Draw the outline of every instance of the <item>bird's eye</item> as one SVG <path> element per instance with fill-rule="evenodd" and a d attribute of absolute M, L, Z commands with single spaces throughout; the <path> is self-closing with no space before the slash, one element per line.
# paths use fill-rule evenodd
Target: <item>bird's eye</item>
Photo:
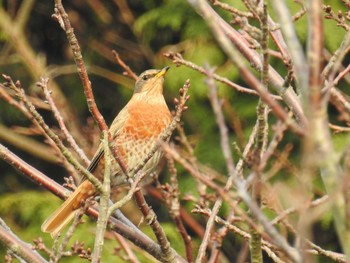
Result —
<path fill-rule="evenodd" d="M 149 76 L 147 75 L 145 75 L 141 78 L 144 80 L 150 79 L 149 78 Z"/>

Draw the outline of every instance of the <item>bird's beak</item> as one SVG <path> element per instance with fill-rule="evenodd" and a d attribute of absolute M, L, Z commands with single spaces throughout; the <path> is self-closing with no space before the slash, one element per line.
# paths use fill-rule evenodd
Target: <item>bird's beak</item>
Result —
<path fill-rule="evenodd" d="M 160 72 L 156 74 L 157 79 L 158 78 L 164 76 L 168 70 L 169 70 L 170 66 L 167 66 L 165 67 L 159 71 Z"/>

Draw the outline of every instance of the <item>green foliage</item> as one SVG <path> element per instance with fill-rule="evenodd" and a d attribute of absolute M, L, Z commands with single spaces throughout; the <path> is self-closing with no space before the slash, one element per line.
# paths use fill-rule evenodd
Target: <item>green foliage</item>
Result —
<path fill-rule="evenodd" d="M 333 137 L 332 135 L 332 140 L 336 151 L 340 154 L 344 151 L 347 146 L 348 138 L 349 140 L 349 135 L 346 133 L 337 133 L 336 135 L 335 133 Z"/>
<path fill-rule="evenodd" d="M 332 53 L 338 49 L 346 33 L 346 31 L 342 28 L 336 25 L 337 24 L 333 21 L 325 20 L 324 29 L 325 37 L 324 35 L 325 43 L 326 47 L 328 48 L 331 53 Z"/>
<path fill-rule="evenodd" d="M 47 192 L 42 193 L 33 191 L 20 191 L 22 192 L 5 194 L 0 195 L 0 216 L 8 225 L 14 233 L 16 235 L 23 240 L 29 243 L 31 243 L 33 239 L 44 235 L 40 229 L 41 224 L 52 210 L 54 206 L 58 206 L 60 202 L 58 198 Z M 6 249 L 0 246 L 0 258 L 4 258 L 4 256 Z"/>
<path fill-rule="evenodd" d="M 151 40 L 156 39 L 161 29 L 165 29 L 173 34 L 180 34 L 180 39 L 183 40 L 192 37 L 207 35 L 208 32 L 202 20 L 195 13 L 192 8 L 188 8 L 187 2 L 183 0 L 178 1 L 166 1 L 164 4 L 149 10 L 142 15 L 138 17 L 134 25 L 134 32 L 138 35 L 142 35 L 144 43 L 149 43 Z M 163 35 L 166 32 L 162 31 Z"/>
<path fill-rule="evenodd" d="M 0 216 L 9 220 L 6 222 L 11 222 L 12 226 L 18 229 L 26 230 L 31 229 L 31 227 L 39 226 L 49 212 L 52 207 L 56 206 L 60 203 L 58 198 L 47 192 L 40 193 L 36 191 L 23 191 L 19 193 L 13 193 L 5 194 L 1 195 L 0 200 Z M 50 206 L 47 205 L 49 202 Z"/>

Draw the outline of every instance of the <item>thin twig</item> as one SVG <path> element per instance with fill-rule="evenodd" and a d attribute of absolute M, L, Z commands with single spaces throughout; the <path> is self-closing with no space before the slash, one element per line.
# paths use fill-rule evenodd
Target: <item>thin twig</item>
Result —
<path fill-rule="evenodd" d="M 134 79 L 135 80 L 137 80 L 137 75 L 131 70 L 129 66 L 125 64 L 125 63 L 120 57 L 118 53 L 114 50 L 112 52 L 115 58 L 115 59 L 120 66 L 125 70 L 124 75 L 128 76 Z"/>
<path fill-rule="evenodd" d="M 329 126 L 333 131 L 334 129 L 334 133 L 349 132 L 350 132 L 350 127 L 344 127 L 336 125 L 329 123 L 328 127 Z"/>
<path fill-rule="evenodd" d="M 282 31 L 286 41 L 293 63 L 294 69 L 299 87 L 305 97 L 307 93 L 308 83 L 308 76 L 307 72 L 308 72 L 305 54 L 304 54 L 302 46 L 298 38 L 295 30 L 294 25 L 285 2 L 278 1 L 274 0 L 272 3 L 280 23 Z"/>
<path fill-rule="evenodd" d="M 50 128 L 45 122 L 41 115 L 38 112 L 32 103 L 28 100 L 24 91 L 21 87 L 19 80 L 15 84 L 9 76 L 2 75 L 7 82 L 8 87 L 14 90 L 19 98 L 24 104 L 27 109 L 35 119 L 49 137 L 53 140 L 55 144 L 60 150 L 62 154 L 66 159 L 70 163 L 74 166 L 76 170 L 80 172 L 87 177 L 89 181 L 93 184 L 98 191 L 102 192 L 102 185 L 99 180 L 95 177 L 83 166 L 74 158 L 70 152 L 64 145 L 60 139 Z"/>
<path fill-rule="evenodd" d="M 213 5 L 218 6 L 224 10 L 228 11 L 234 15 L 242 17 L 251 18 L 255 17 L 254 16 L 251 12 L 244 12 L 237 9 L 225 3 L 223 3 L 217 0 L 214 0 L 213 3 Z"/>
<path fill-rule="evenodd" d="M 81 224 L 81 219 L 84 214 L 86 210 L 90 204 L 89 202 L 86 202 L 86 205 L 81 209 L 76 212 L 74 219 L 63 239 L 61 243 L 58 247 L 56 251 L 55 248 L 56 241 L 58 245 L 58 242 L 59 236 L 56 237 L 53 248 L 53 252 L 50 256 L 50 262 L 58 263 L 64 255 L 65 253 L 66 248 L 76 229 L 79 224 Z"/>
<path fill-rule="evenodd" d="M 172 250 L 169 242 L 162 227 L 157 219 L 157 217 L 153 210 L 153 209 L 150 208 L 146 202 L 142 193 L 140 190 L 139 190 L 134 193 L 135 200 L 141 211 L 144 217 L 147 222 L 151 227 L 163 252 L 164 261 L 169 262 L 175 260 L 174 256 L 176 256 L 172 252 Z"/>
<path fill-rule="evenodd" d="M 141 190 L 137 187 L 140 182 L 147 174 L 140 171 L 135 175 L 135 176 L 133 181 L 127 194 L 121 199 L 109 207 L 107 217 L 108 217 L 114 213 L 115 211 L 123 206 L 132 199 L 133 196 L 136 191 Z"/>
<path fill-rule="evenodd" d="M 225 49 L 233 43 L 237 50 L 234 54 L 235 55 L 227 53 L 229 57 L 240 70 L 244 65 L 244 60 L 246 59 L 252 67 L 260 72 L 262 70 L 261 57 L 256 51 L 251 49 L 249 45 L 242 35 L 232 27 L 221 17 L 205 2 L 201 0 L 188 0 L 188 2 L 194 6 L 198 6 L 198 3 L 200 3 L 201 10 L 198 11 L 204 19 L 204 20 L 215 28 L 214 32 L 219 33 L 220 37 L 215 36 L 219 43 L 223 48 L 223 52 L 233 52 Z M 302 125 L 306 125 L 307 121 L 303 112 L 299 99 L 291 87 L 285 88 L 283 86 L 283 78 L 277 73 L 275 69 L 270 66 L 269 75 L 270 82 L 273 87 L 283 99 Z M 251 87 L 255 89 L 256 85 L 246 80 L 251 78 L 247 78 L 244 74 L 243 77 Z M 221 45 L 223 40 L 226 45 Z M 228 42 L 224 39 L 228 38 Z"/>
<path fill-rule="evenodd" d="M 253 197 L 258 205 L 261 206 L 261 198 L 262 200 L 261 191 L 262 185 L 261 174 L 258 169 L 261 159 L 261 157 L 266 149 L 267 142 L 268 136 L 268 106 L 260 99 L 257 108 L 257 118 L 258 126 L 254 156 L 254 162 L 253 167 L 256 171 L 254 180 L 253 178 L 252 193 Z M 269 56 L 268 51 L 268 40 L 269 32 L 268 23 L 267 8 L 266 3 L 260 2 L 263 6 L 263 12 L 259 12 L 260 22 L 262 30 L 261 50 L 262 50 L 262 60 L 263 69 L 261 73 L 261 82 L 264 87 L 268 87 Z M 251 235 L 251 239 L 249 240 L 250 250 L 250 254 L 251 262 L 256 263 L 263 263 L 262 250 L 262 239 L 260 234 L 252 227 L 250 231 Z M 255 220 L 257 224 L 259 223 L 257 218 L 253 215 L 252 216 L 253 220 Z"/>
<path fill-rule="evenodd" d="M 335 78 L 330 82 L 328 82 L 328 83 L 324 89 L 323 88 L 323 92 L 327 92 L 332 88 L 338 85 L 339 81 L 346 75 L 350 72 L 350 65 L 347 66 L 347 67 L 338 74 L 336 78 Z"/>
<path fill-rule="evenodd" d="M 42 88 L 45 95 L 45 97 L 50 106 L 53 113 L 59 125 L 60 129 L 63 133 L 69 143 L 74 150 L 78 155 L 84 162 L 87 167 L 90 163 L 90 161 L 85 154 L 83 150 L 79 147 L 77 143 L 71 134 L 68 130 L 66 126 L 63 118 L 54 101 L 48 88 L 48 83 L 49 79 L 47 78 L 41 78 L 37 85 L 38 86 Z"/>
<path fill-rule="evenodd" d="M 139 261 L 131 248 L 127 242 L 124 237 L 117 233 L 113 233 L 116 239 L 125 252 L 127 256 L 129 261 L 132 263 L 139 263 Z"/>
<path fill-rule="evenodd" d="M 280 212 L 278 216 L 271 221 L 272 224 L 277 224 L 281 221 L 283 220 L 289 215 L 298 211 L 298 209 L 297 207 L 293 207 L 287 209 L 282 212 Z M 329 197 L 326 195 L 313 201 L 309 204 L 309 207 L 312 208 L 320 205 L 325 203 L 325 202 L 329 201 Z"/>
<path fill-rule="evenodd" d="M 273 137 L 270 142 L 266 150 L 263 154 L 260 161 L 259 166 L 259 170 L 262 171 L 264 170 L 266 166 L 269 159 L 270 159 L 278 145 L 281 141 L 287 128 L 285 124 L 281 122 L 278 122 L 276 125 L 274 135 L 273 133 Z"/>
<path fill-rule="evenodd" d="M 173 63 L 177 65 L 178 66 L 183 65 L 195 70 L 204 75 L 207 76 L 207 72 L 206 69 L 195 64 L 182 58 L 181 54 L 179 53 L 178 53 L 169 52 L 164 54 L 164 56 L 170 59 L 172 59 Z M 233 88 L 238 91 L 243 93 L 255 95 L 259 95 L 260 94 L 256 91 L 252 89 L 246 88 L 235 83 L 226 78 L 220 76 L 214 73 L 212 74 L 213 78 L 218 81 L 223 83 Z M 271 95 L 274 99 L 278 100 L 282 100 L 281 96 Z"/>
<path fill-rule="evenodd" d="M 216 214 L 215 218 L 215 222 L 224 226 L 231 231 L 241 236 L 245 239 L 249 240 L 251 239 L 251 235 L 240 228 L 234 225 L 229 223 L 218 216 Z M 275 251 L 275 247 L 272 244 L 265 240 L 263 240 L 262 243 L 262 249 L 276 262 L 282 263 L 283 262 L 274 251 Z M 192 212 L 196 213 L 200 213 L 204 215 L 209 216 L 211 215 L 211 211 L 197 208 L 192 210 Z"/>
<path fill-rule="evenodd" d="M 30 75 L 35 81 L 47 74 L 47 67 L 44 60 L 38 58 L 37 53 L 32 47 L 30 42 L 21 28 L 25 22 L 26 18 L 22 21 L 10 16 L 5 10 L 5 6 L 0 6 L 0 27 L 3 34 L 5 35 L 11 46 L 19 55 L 21 61 L 28 71 Z M 55 81 L 51 83 L 51 88 L 54 92 L 53 97 L 64 118 L 71 120 L 67 125 L 69 129 L 75 136 L 79 142 L 78 134 L 81 134 L 81 130 L 77 123 L 77 117 L 73 109 Z M 22 5 L 23 8 L 27 8 L 27 10 L 23 10 L 17 11 L 22 13 L 29 12 L 30 6 Z M 24 1 L 29 3 L 31 1 Z"/>

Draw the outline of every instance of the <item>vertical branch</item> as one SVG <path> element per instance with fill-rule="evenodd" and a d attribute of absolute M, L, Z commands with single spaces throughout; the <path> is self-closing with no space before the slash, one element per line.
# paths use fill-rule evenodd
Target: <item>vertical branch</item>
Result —
<path fill-rule="evenodd" d="M 338 159 L 334 150 L 328 125 L 327 106 L 326 101 L 322 99 L 322 83 L 321 74 L 323 42 L 322 0 L 314 1 L 308 0 L 309 18 L 308 56 L 310 77 L 309 82 L 309 95 L 308 99 L 310 110 L 307 110 L 310 123 L 309 135 L 304 142 L 305 151 L 304 152 L 304 160 L 306 163 L 306 176 L 310 176 L 312 167 L 317 167 L 321 172 L 321 176 L 327 192 L 333 199 L 332 207 L 336 230 L 345 254 L 350 260 L 350 229 L 345 211 L 345 202 L 346 202 L 342 188 L 344 177 L 338 163 Z"/>
<path fill-rule="evenodd" d="M 255 163 L 254 167 L 255 171 L 255 176 L 252 189 L 253 195 L 258 205 L 261 206 L 261 172 L 258 167 L 260 166 L 261 158 L 265 150 L 267 142 L 267 134 L 268 124 L 267 120 L 268 112 L 268 108 L 266 104 L 260 99 L 257 108 L 257 117 L 258 127 L 257 134 L 255 151 L 254 155 L 255 159 Z M 261 74 L 261 80 L 263 88 L 267 89 L 268 85 L 269 56 L 268 51 L 268 42 L 269 36 L 268 21 L 267 8 L 266 3 L 263 3 L 262 12 L 259 12 L 259 18 L 262 30 L 262 36 L 261 45 L 262 57 L 263 61 L 262 62 L 263 68 Z M 251 228 L 251 238 L 249 242 L 251 252 L 250 254 L 251 258 L 251 262 L 256 263 L 263 263 L 262 251 L 261 234 L 253 228 Z M 254 220 L 259 223 L 256 217 L 252 214 Z"/>
<path fill-rule="evenodd" d="M 108 220 L 108 208 L 110 192 L 111 184 L 110 186 L 111 180 L 110 181 L 111 173 L 111 153 L 109 148 L 108 137 L 108 132 L 103 130 L 103 139 L 102 143 L 103 145 L 105 162 L 104 173 L 103 186 L 102 184 L 103 191 L 100 195 L 99 212 L 98 221 L 97 219 L 96 235 L 95 239 L 93 256 L 92 261 L 93 263 L 97 263 L 101 262 L 101 256 L 103 248 L 104 240 L 104 235 L 106 228 Z"/>
<path fill-rule="evenodd" d="M 180 213 L 179 191 L 178 187 L 177 172 L 174 162 L 173 158 L 167 154 L 166 156 L 168 167 L 171 177 L 170 181 L 170 185 L 166 184 L 162 186 L 162 195 L 166 205 L 168 206 L 169 213 L 175 224 L 183 240 L 185 248 L 186 253 L 186 257 L 189 263 L 194 263 L 193 254 L 193 250 L 191 242 L 191 238 L 187 231 L 185 227 L 182 219 Z"/>
<path fill-rule="evenodd" d="M 322 1 L 308 1 L 309 7 L 309 11 L 308 22 L 309 26 L 308 43 L 308 52 L 309 78 L 309 102 L 317 111 L 322 105 L 321 96 L 322 80 L 321 75 L 322 71 L 323 53 L 324 46 L 323 45 L 324 41 L 323 36 L 322 6 Z"/>
<path fill-rule="evenodd" d="M 285 38 L 287 46 L 288 46 L 289 50 L 295 71 L 296 75 L 296 79 L 303 96 L 306 98 L 308 91 L 308 76 L 307 72 L 308 70 L 305 56 L 301 44 L 298 39 L 291 16 L 285 1 L 273 0 L 272 2 L 275 12 L 280 23 L 282 32 Z"/>
<path fill-rule="evenodd" d="M 56 18 L 65 32 L 68 40 L 71 47 L 75 62 L 78 69 L 78 73 L 84 88 L 84 91 L 86 98 L 89 110 L 97 123 L 101 131 L 108 129 L 103 117 L 99 111 L 95 102 L 94 97 L 92 91 L 91 83 L 89 79 L 83 59 L 78 41 L 74 33 L 74 31 L 70 23 L 67 12 L 66 13 L 61 0 L 55 0 L 55 15 L 52 17 Z"/>
<path fill-rule="evenodd" d="M 230 147 L 230 143 L 227 126 L 226 126 L 220 103 L 217 92 L 217 88 L 214 81 L 213 74 L 213 69 L 207 69 L 207 77 L 208 75 L 207 83 L 209 90 L 209 97 L 213 110 L 218 127 L 219 127 L 221 148 L 226 162 L 226 166 L 228 171 L 229 177 L 225 187 L 225 191 L 228 191 L 231 187 L 233 183 L 236 176 L 235 166 L 233 161 L 231 148 Z M 215 221 L 215 217 L 218 213 L 223 201 L 221 197 L 219 197 L 212 208 L 212 212 L 207 222 L 206 229 L 196 260 L 199 263 L 204 261 L 205 254 L 209 241 Z"/>

